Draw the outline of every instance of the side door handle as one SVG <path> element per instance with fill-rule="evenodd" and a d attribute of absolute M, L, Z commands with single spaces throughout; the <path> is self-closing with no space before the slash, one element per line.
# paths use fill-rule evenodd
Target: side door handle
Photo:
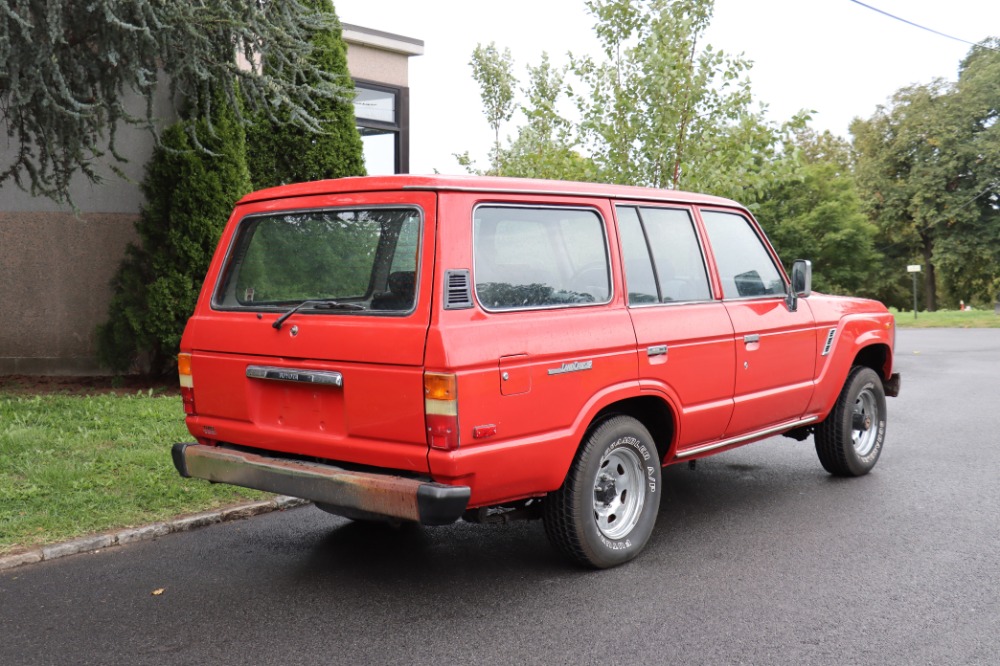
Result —
<path fill-rule="evenodd" d="M 658 356 L 667 354 L 668 348 L 666 344 L 658 345 L 651 346 L 647 348 L 647 355 L 650 357 Z"/>
<path fill-rule="evenodd" d="M 744 344 L 752 344 L 759 343 L 760 339 L 760 334 L 749 334 L 744 336 Z"/>

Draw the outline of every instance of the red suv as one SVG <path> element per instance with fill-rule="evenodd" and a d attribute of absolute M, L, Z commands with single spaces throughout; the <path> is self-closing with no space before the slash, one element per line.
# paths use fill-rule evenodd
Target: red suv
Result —
<path fill-rule="evenodd" d="M 175 444 L 172 457 L 180 474 L 307 498 L 324 510 L 358 520 L 404 520 L 430 525 L 541 516 L 553 546 L 581 564 L 606 568 L 636 557 L 649 538 L 659 507 L 661 467 L 699 458 L 780 433 L 802 439 L 813 433 L 820 462 L 831 474 L 857 477 L 873 469 L 885 435 L 885 396 L 898 394 L 899 376 L 893 373 L 894 321 L 883 305 L 875 301 L 810 294 L 811 266 L 797 260 L 789 277 L 752 215 L 734 201 L 698 194 L 620 186 L 512 179 L 394 176 L 303 183 L 256 192 L 240 200 L 226 228 L 181 345 L 179 368 L 188 428 L 198 443 Z"/>

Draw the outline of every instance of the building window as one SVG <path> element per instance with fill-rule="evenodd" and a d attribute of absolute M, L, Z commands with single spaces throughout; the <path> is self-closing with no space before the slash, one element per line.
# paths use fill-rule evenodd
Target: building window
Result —
<path fill-rule="evenodd" d="M 356 94 L 354 104 L 357 126 L 362 138 L 367 173 L 372 176 L 398 173 L 408 173 L 408 129 L 409 121 L 408 88 L 386 86 L 363 80 L 355 80 Z"/>

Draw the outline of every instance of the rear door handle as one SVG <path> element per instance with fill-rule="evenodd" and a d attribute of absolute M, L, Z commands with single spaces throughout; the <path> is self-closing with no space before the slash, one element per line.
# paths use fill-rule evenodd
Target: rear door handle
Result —
<path fill-rule="evenodd" d="M 668 350 L 668 346 L 664 344 L 662 345 L 657 345 L 651 346 L 647 348 L 647 355 L 651 357 L 656 356 L 663 355 L 667 354 Z"/>
<path fill-rule="evenodd" d="M 760 334 L 750 334 L 744 336 L 744 344 L 750 344 L 759 343 L 760 339 Z"/>

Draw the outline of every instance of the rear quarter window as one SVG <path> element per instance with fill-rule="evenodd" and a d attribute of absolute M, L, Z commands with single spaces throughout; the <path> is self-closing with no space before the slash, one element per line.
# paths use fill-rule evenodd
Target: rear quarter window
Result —
<path fill-rule="evenodd" d="M 477 207 L 474 213 L 474 263 L 476 296 L 486 310 L 506 310 L 578 306 L 609 302 L 612 294 L 607 240 L 603 219 L 595 210 L 580 208 L 542 208 L 488 205 Z"/>

